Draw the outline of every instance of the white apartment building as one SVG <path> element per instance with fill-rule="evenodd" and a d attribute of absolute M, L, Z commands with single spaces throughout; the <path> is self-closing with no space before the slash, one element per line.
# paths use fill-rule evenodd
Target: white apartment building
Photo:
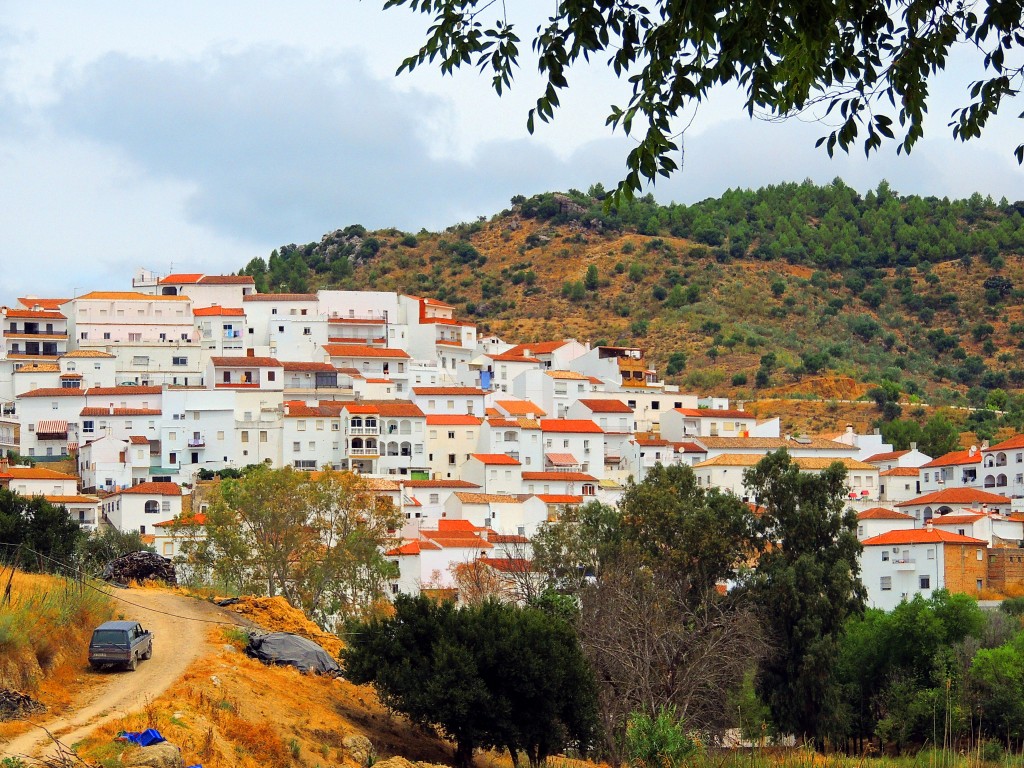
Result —
<path fill-rule="evenodd" d="M 428 453 L 427 460 L 431 478 L 448 480 L 457 478 L 461 464 L 468 460 L 471 454 L 483 449 L 479 448 L 483 429 L 483 419 L 469 414 L 435 415 L 427 413 L 426 418 L 427 437 L 426 444 Z"/>
<path fill-rule="evenodd" d="M 190 297 L 196 307 L 225 306 L 240 306 L 243 298 L 256 292 L 254 278 L 242 275 L 207 275 L 200 273 L 178 273 L 160 277 L 150 270 L 141 268 L 136 271 L 133 281 L 133 288 L 142 293 L 153 295 L 182 295 Z"/>
<path fill-rule="evenodd" d="M 246 341 L 246 320 L 244 311 L 241 307 L 212 306 L 194 308 L 193 312 L 203 354 L 214 356 L 230 356 L 243 354 Z"/>

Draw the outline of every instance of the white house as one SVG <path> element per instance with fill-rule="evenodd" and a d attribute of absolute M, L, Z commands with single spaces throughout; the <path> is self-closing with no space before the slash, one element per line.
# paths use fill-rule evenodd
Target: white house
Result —
<path fill-rule="evenodd" d="M 75 496 L 78 492 L 77 484 L 78 480 L 75 476 L 42 467 L 8 466 L 5 458 L 0 464 L 0 484 L 21 496 Z"/>
<path fill-rule="evenodd" d="M 461 464 L 460 478 L 480 486 L 484 495 L 491 494 L 515 494 L 521 492 L 523 483 L 522 465 L 519 460 L 505 454 L 490 454 L 476 453 L 470 455 L 469 459 Z"/>
<path fill-rule="evenodd" d="M 470 455 L 480 450 L 481 434 L 483 426 L 483 419 L 477 416 L 467 414 L 439 415 L 427 414 L 426 418 L 427 436 L 426 445 L 428 465 L 433 479 L 451 479 L 457 475 L 459 466 L 469 459 Z M 510 452 L 514 459 L 519 457 Z"/>
<path fill-rule="evenodd" d="M 916 522 L 914 517 L 897 511 L 880 507 L 875 507 L 857 513 L 857 535 L 860 540 L 868 539 L 892 530 L 903 530 L 916 528 Z"/>
<path fill-rule="evenodd" d="M 543 471 L 559 471 L 580 472 L 601 478 L 604 473 L 604 431 L 594 421 L 583 419 L 540 419 L 540 425 L 544 440 L 545 462 Z"/>
<path fill-rule="evenodd" d="M 486 393 L 481 389 L 473 387 L 446 386 L 436 387 L 423 386 L 412 388 L 411 400 L 428 415 L 442 414 L 449 415 L 457 414 L 461 415 L 466 414 L 481 416 L 485 413 L 485 399 Z"/>
<path fill-rule="evenodd" d="M 1024 435 L 1017 435 L 995 445 L 982 448 L 982 461 L 980 473 L 980 486 L 987 489 L 999 489 L 995 491 L 1014 498 L 1024 497 Z"/>
<path fill-rule="evenodd" d="M 1011 500 L 1007 497 L 977 488 L 958 488 L 954 487 L 925 494 L 895 505 L 901 511 L 914 517 L 921 524 L 926 523 L 934 517 L 951 513 L 958 513 L 970 508 L 979 508 L 985 504 L 990 511 L 999 513 L 1011 511 Z"/>
<path fill-rule="evenodd" d="M 921 496 L 920 467 L 901 467 L 897 466 L 890 469 L 885 469 L 879 472 L 879 500 L 888 503 L 899 503 Z"/>
<path fill-rule="evenodd" d="M 941 589 L 978 596 L 987 583 L 986 541 L 935 529 L 915 529 L 911 530 L 893 530 L 864 540 L 861 558 L 861 574 L 870 607 L 892 610 L 902 601 L 911 599 L 918 594 L 927 599 Z"/>
<path fill-rule="evenodd" d="M 983 454 L 976 445 L 966 450 L 953 451 L 921 465 L 921 492 L 927 493 L 947 488 L 966 488 L 977 487 L 980 483 L 979 476 Z"/>
<path fill-rule="evenodd" d="M 757 419 L 753 414 L 737 409 L 704 409 L 674 408 L 664 412 L 660 419 L 660 435 L 670 441 L 680 441 L 695 437 L 750 437 L 752 430 L 756 429 Z"/>
<path fill-rule="evenodd" d="M 128 488 L 122 489 L 103 499 L 101 508 L 104 519 L 121 532 L 137 531 L 142 534 L 153 534 L 155 526 L 160 522 L 180 516 L 182 509 L 182 494 L 181 487 L 172 482 L 146 482 Z"/>

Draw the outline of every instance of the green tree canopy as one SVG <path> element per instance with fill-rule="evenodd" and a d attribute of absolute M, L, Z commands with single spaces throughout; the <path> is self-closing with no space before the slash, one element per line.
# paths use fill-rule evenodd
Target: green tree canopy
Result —
<path fill-rule="evenodd" d="M 744 482 L 763 510 L 759 521 L 767 546 L 747 585 L 762 613 L 762 620 L 774 643 L 774 650 L 761 665 L 757 680 L 757 690 L 771 710 L 774 723 L 783 732 L 818 737 L 830 728 L 829 718 L 836 717 L 841 704 L 833 673 L 845 621 L 863 610 L 865 591 L 859 577 L 861 546 L 856 536 L 857 514 L 845 507 L 846 473 L 841 464 L 835 464 L 816 474 L 802 472 L 783 449 L 769 455 L 744 475 Z"/>
<path fill-rule="evenodd" d="M 0 541 L 9 546 L 0 555 L 4 557 L 13 557 L 15 549 L 22 545 L 26 550 L 19 558 L 20 566 L 30 569 L 52 570 L 57 563 L 69 563 L 86 535 L 64 506 L 55 506 L 40 496 L 27 497 L 0 487 Z"/>
<path fill-rule="evenodd" d="M 626 160 L 628 171 L 619 192 L 640 191 L 644 182 L 676 171 L 683 113 L 725 86 L 744 89 L 747 113 L 772 117 L 807 115 L 834 120 L 836 128 L 818 141 L 831 155 L 837 147 L 847 151 L 862 139 L 866 154 L 879 147 L 885 139 L 897 140 L 897 149 L 908 153 L 922 136 L 932 80 L 954 51 L 970 52 L 984 74 L 970 86 L 963 105 L 952 113 L 949 124 L 954 137 L 965 140 L 978 136 L 1006 99 L 1011 103 L 1024 83 L 1022 9 L 1015 3 L 921 5 L 909 0 L 838 5 L 825 0 L 733 3 L 723 1 L 681 5 L 662 0 L 649 4 L 563 0 L 533 36 L 532 48 L 546 84 L 526 122 L 532 132 L 536 118 L 552 120 L 574 64 L 605 59 L 616 76 L 629 78 L 633 93 L 626 104 L 611 107 L 607 123 L 639 138 Z M 521 56 L 519 25 L 511 9 L 480 0 L 387 0 L 385 8 L 405 6 L 434 18 L 420 51 L 405 59 L 398 71 L 437 61 L 443 74 L 467 64 L 489 73 L 498 95 L 510 87 Z M 1014 149 L 1018 162 L 1024 162 L 1024 143 Z"/>
<path fill-rule="evenodd" d="M 456 760 L 460 768 L 471 766 L 473 751 L 479 747 L 508 748 L 516 765 L 520 753 L 526 754 L 532 767 L 539 765 L 553 752 L 572 742 L 585 749 L 595 735 L 595 700 L 593 679 L 571 626 L 544 612 L 491 601 L 460 609 L 449 603 L 436 603 L 424 597 L 398 596 L 394 616 L 355 626 L 344 659 L 347 678 L 356 684 L 373 683 L 384 705 L 457 742 Z"/>

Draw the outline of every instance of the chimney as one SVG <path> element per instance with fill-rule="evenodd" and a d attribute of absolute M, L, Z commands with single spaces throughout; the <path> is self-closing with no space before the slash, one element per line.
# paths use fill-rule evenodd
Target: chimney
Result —
<path fill-rule="evenodd" d="M 112 403 L 109 406 L 109 415 L 113 416 L 114 414 L 114 407 Z"/>
<path fill-rule="evenodd" d="M 926 530 L 928 531 L 932 531 L 933 529 L 933 523 L 931 518 L 929 518 L 926 522 Z"/>
<path fill-rule="evenodd" d="M 983 441 L 981 446 L 981 450 L 987 450 L 989 447 L 989 439 L 988 441 L 987 439 Z"/>
<path fill-rule="evenodd" d="M 286 416 L 290 414 L 290 406 L 287 400 L 284 404 L 284 415 L 287 415 Z"/>
<path fill-rule="evenodd" d="M 910 450 L 912 451 L 916 451 L 917 449 L 917 443 L 915 442 L 911 442 L 910 445 Z"/>
<path fill-rule="evenodd" d="M 6 473 L 10 467 L 9 457 L 5 454 L 0 459 L 0 472 Z"/>
<path fill-rule="evenodd" d="M 976 445 L 971 445 L 968 452 L 969 457 L 972 457 L 977 453 L 978 449 Z"/>
<path fill-rule="evenodd" d="M 845 434 L 850 435 L 854 433 L 854 428 L 852 424 L 851 423 L 847 423 L 845 427 Z"/>
<path fill-rule="evenodd" d="M 246 356 L 249 357 L 255 357 L 255 350 L 252 348 L 250 348 L 246 350 Z"/>

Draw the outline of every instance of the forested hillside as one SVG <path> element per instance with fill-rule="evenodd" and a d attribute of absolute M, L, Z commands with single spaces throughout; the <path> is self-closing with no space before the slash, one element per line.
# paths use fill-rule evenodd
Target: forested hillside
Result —
<path fill-rule="evenodd" d="M 317 243 L 284 246 L 244 267 L 263 291 L 303 291 L 321 288 L 396 290 L 435 297 L 455 305 L 460 315 L 514 342 L 571 335 L 590 342 L 641 345 L 671 383 L 747 399 L 781 388 L 798 395 L 807 376 L 829 372 L 870 386 L 889 382 L 873 393 L 879 404 L 907 399 L 1018 410 L 1014 393 L 1024 387 L 1024 365 L 1018 358 L 1024 339 L 1024 202 L 995 201 L 976 195 L 965 201 L 900 195 L 884 183 L 863 195 L 838 180 L 829 185 L 786 184 L 755 190 L 734 190 L 693 205 L 659 205 L 649 196 L 606 210 L 603 188 L 513 198 L 511 207 L 489 219 L 455 225 L 440 233 L 369 232 L 357 224 L 330 233 Z"/>

